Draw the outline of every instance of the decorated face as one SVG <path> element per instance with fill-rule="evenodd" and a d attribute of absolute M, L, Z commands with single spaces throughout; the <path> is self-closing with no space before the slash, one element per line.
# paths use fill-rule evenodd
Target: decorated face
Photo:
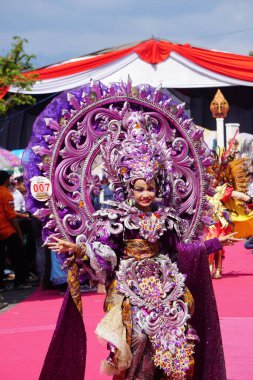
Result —
<path fill-rule="evenodd" d="M 139 179 L 135 181 L 133 189 L 133 196 L 135 200 L 136 204 L 136 205 L 140 210 L 144 211 L 148 211 L 150 208 L 150 206 L 155 199 L 156 193 L 156 184 L 154 179 L 147 183 L 144 179 Z"/>

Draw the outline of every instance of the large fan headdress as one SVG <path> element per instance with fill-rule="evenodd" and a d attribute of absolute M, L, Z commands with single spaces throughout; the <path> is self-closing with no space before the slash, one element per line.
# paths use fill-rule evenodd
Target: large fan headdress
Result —
<path fill-rule="evenodd" d="M 209 207 L 205 197 L 206 193 L 212 193 L 210 186 L 210 176 L 206 172 L 206 167 L 210 165 L 209 151 L 203 140 L 203 130 L 196 127 L 192 120 L 185 113 L 183 104 L 177 105 L 168 91 L 160 88 L 156 89 L 148 85 L 132 86 L 131 82 L 125 83 L 113 83 L 106 87 L 102 82 L 91 82 L 86 85 L 60 94 L 48 105 L 35 121 L 31 141 L 23 156 L 23 163 L 27 180 L 44 177 L 52 183 L 53 192 L 49 200 L 34 198 L 30 190 L 28 192 L 27 207 L 44 221 L 44 237 L 52 234 L 73 240 L 85 231 L 87 224 L 93 221 L 93 216 L 103 185 L 103 178 L 107 176 L 115 199 L 119 201 L 125 198 L 131 182 L 136 178 L 156 179 L 165 204 L 173 206 L 181 220 L 185 239 L 194 239 L 201 233 L 203 225 L 209 222 L 208 211 Z"/>

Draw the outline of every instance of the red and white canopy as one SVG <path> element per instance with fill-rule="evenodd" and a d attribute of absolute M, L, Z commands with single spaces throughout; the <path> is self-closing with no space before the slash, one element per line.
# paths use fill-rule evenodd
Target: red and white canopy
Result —
<path fill-rule="evenodd" d="M 146 83 L 156 87 L 160 86 L 168 88 L 183 88 L 218 87 L 236 85 L 253 86 L 253 57 L 227 53 L 193 47 L 188 44 L 177 44 L 164 40 L 151 39 L 142 42 L 122 47 L 104 50 L 96 53 L 45 67 L 35 71 L 38 75 L 38 80 L 30 91 L 23 92 L 33 94 L 44 94 L 64 91 L 82 85 L 91 79 L 100 80 L 106 84 L 122 80 L 126 82 L 129 75 L 134 85 Z M 16 93 L 16 88 L 12 86 L 8 91 Z"/>

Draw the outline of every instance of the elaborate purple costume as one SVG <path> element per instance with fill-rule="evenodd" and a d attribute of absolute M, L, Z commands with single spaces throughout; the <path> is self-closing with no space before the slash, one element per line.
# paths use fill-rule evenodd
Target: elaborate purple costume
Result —
<path fill-rule="evenodd" d="M 38 158 L 37 173 L 34 173 L 34 165 L 26 165 L 27 175 L 42 174 L 50 179 L 55 188 L 51 199 L 38 208 L 38 202 L 30 199 L 30 206 L 37 209 L 37 215 L 44 219 L 44 236 L 49 239 L 51 234 L 73 240 L 80 246 L 77 254 L 62 255 L 61 259 L 68 270 L 69 291 L 66 295 L 55 331 L 41 375 L 40 380 L 65 379 L 82 380 L 85 367 L 85 334 L 82 317 L 79 283 L 83 276 L 87 275 L 106 284 L 105 316 L 95 330 L 99 338 L 107 342 L 110 353 L 102 368 L 116 379 L 164 379 L 226 380 L 219 323 L 206 255 L 220 248 L 217 238 L 202 243 L 200 233 L 204 223 L 210 222 L 208 204 L 205 199 L 205 193 L 209 191 L 209 179 L 203 168 L 210 163 L 208 150 L 202 140 L 202 133 L 184 113 L 182 105 L 177 106 L 166 91 L 144 85 L 133 88 L 130 82 L 105 87 L 100 83 L 90 84 L 69 94 L 60 95 L 42 114 L 35 124 L 34 136 L 23 160 L 35 153 Z M 154 178 L 159 191 L 157 202 L 151 212 L 142 212 L 131 203 L 131 187 L 136 179 L 144 179 L 147 183 Z M 94 213 L 91 198 L 100 192 L 102 175 L 107 175 L 115 200 L 105 202 L 105 207 Z M 43 137 L 35 133 L 44 121 L 46 132 Z M 102 174 L 97 170 L 103 161 Z M 51 114 L 54 104 L 57 109 Z"/>

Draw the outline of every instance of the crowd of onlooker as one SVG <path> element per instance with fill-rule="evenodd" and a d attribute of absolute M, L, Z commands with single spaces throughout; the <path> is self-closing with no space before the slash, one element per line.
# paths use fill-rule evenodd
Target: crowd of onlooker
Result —
<path fill-rule="evenodd" d="M 53 289 L 57 288 L 61 291 L 65 291 L 67 284 L 67 276 L 66 272 L 62 270 L 61 265 L 57 259 L 56 254 L 43 245 L 42 234 L 42 225 L 40 220 L 27 211 L 25 199 L 26 187 L 22 176 L 14 178 L 6 171 L 0 169 L 0 309 L 9 305 L 4 300 L 3 291 L 13 289 L 29 289 L 36 285 L 41 284 L 43 289 Z M 88 280 L 82 286 L 82 291 L 95 291 L 104 292 L 103 286 Z"/>
<path fill-rule="evenodd" d="M 45 276 L 45 272 L 46 266 L 45 261 L 46 255 L 42 240 L 41 232 L 42 228 L 40 220 L 27 212 L 25 202 L 25 194 L 26 190 L 23 177 L 19 177 L 12 179 L 10 174 L 6 171 L 0 169 L 0 293 L 10 288 L 21 289 L 29 289 L 35 284 L 42 283 Z M 0 296 L 0 308 L 7 306 L 3 299 L 3 295 Z"/>

